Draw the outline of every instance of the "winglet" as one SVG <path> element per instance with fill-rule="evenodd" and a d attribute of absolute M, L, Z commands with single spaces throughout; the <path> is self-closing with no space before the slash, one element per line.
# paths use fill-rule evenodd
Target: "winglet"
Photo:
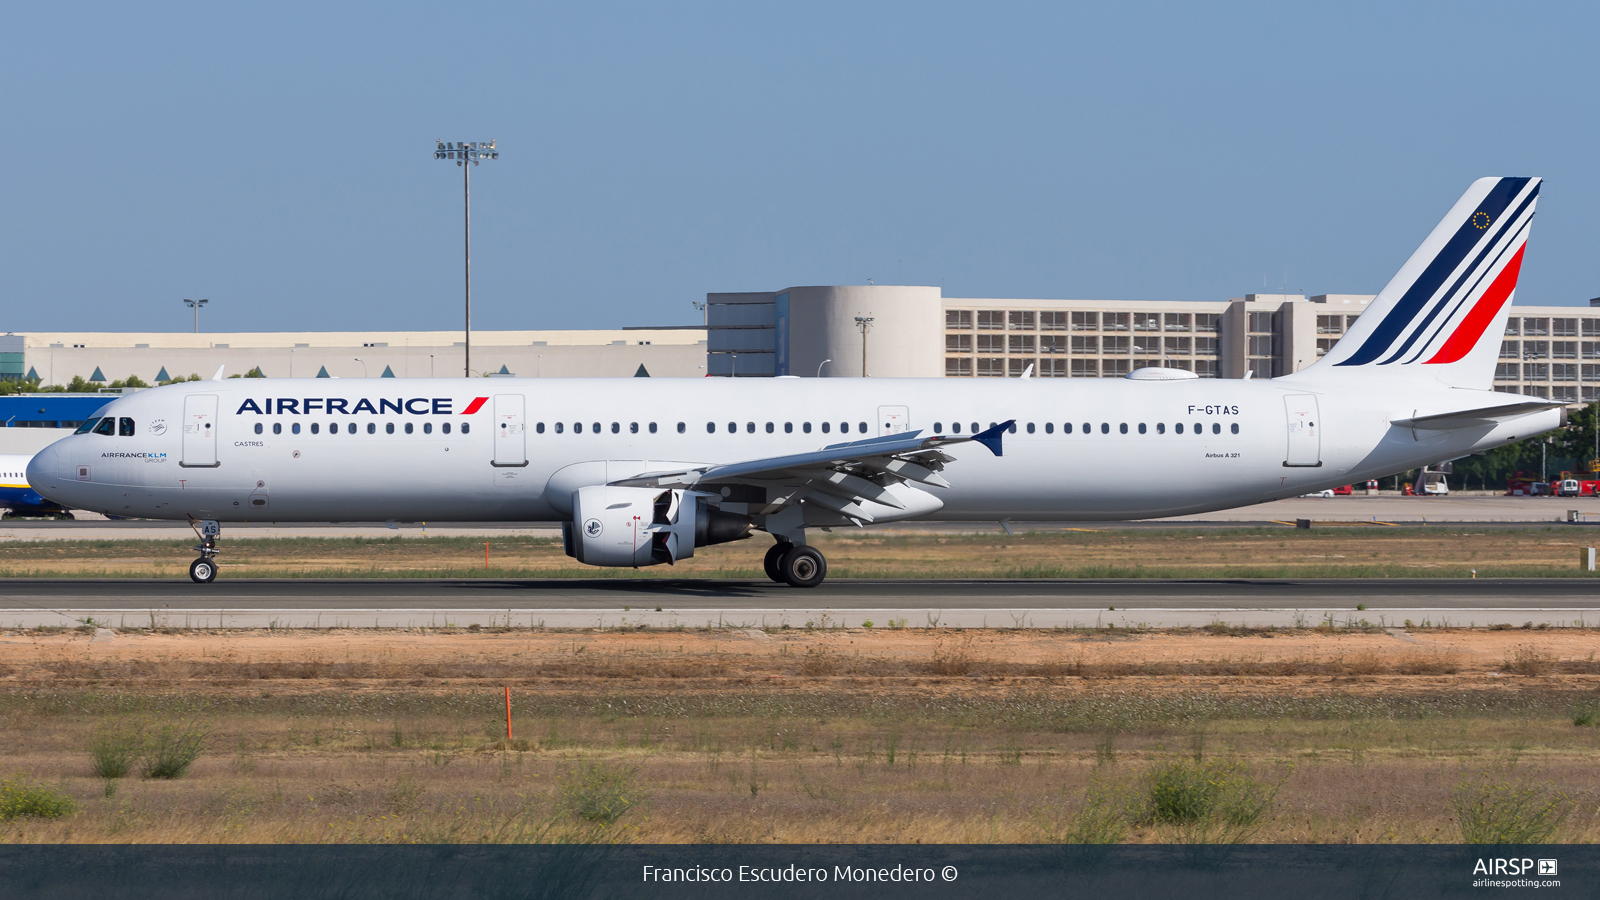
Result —
<path fill-rule="evenodd" d="M 1016 423 L 1013 419 L 998 424 L 973 436 L 973 440 L 984 445 L 997 457 L 1003 456 L 1002 440 L 1001 435 Z"/>
<path fill-rule="evenodd" d="M 221 365 L 211 380 L 214 381 L 223 381 L 222 375 L 225 368 L 225 364 Z"/>

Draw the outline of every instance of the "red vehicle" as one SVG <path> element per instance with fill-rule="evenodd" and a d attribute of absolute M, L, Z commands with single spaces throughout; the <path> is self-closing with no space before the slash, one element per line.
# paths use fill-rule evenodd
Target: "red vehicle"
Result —
<path fill-rule="evenodd" d="M 1337 496 L 1348 496 L 1354 493 L 1353 485 L 1345 485 L 1333 488 L 1333 493 Z"/>

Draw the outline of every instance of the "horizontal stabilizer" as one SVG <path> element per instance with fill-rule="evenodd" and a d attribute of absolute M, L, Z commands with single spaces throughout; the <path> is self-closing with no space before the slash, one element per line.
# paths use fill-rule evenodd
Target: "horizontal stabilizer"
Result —
<path fill-rule="evenodd" d="M 1493 425 L 1528 415 L 1564 406 L 1564 404 L 1556 401 L 1527 400 L 1508 404 L 1392 420 L 1393 425 L 1428 430 L 1445 430 Z"/>

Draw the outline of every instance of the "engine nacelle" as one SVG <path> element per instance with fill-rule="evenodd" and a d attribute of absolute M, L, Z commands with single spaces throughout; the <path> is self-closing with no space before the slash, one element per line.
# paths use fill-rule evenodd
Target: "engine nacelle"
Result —
<path fill-rule="evenodd" d="M 573 521 L 563 523 L 564 550 L 568 555 L 588 565 L 612 567 L 637 567 L 668 563 L 691 557 L 695 547 L 749 538 L 754 523 L 750 517 L 724 512 L 708 502 L 713 495 L 691 491 L 597 485 L 580 488 L 572 493 Z"/>

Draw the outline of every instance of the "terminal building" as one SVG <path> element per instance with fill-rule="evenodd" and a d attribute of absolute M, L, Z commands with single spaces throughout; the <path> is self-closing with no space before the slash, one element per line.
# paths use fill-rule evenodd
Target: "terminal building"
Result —
<path fill-rule="evenodd" d="M 1018 377 L 1029 371 L 1036 377 L 1120 377 L 1141 366 L 1176 367 L 1214 378 L 1273 378 L 1306 368 L 1333 347 L 1372 301 L 1373 295 L 1252 294 L 1217 302 L 1161 301 L 973 299 L 943 297 L 938 287 L 868 286 L 791 287 L 780 291 L 708 294 L 708 372 L 743 377 L 783 375 L 813 376 Z M 1512 307 L 1493 384 L 1497 390 L 1572 402 L 1600 400 L 1600 307 L 1599 298 L 1586 307 Z"/>
<path fill-rule="evenodd" d="M 1217 302 L 1172 301 L 975 299 L 943 297 L 939 287 L 862 285 L 793 287 L 779 291 L 707 294 L 705 325 L 582 331 L 478 331 L 472 335 L 472 375 L 536 377 L 773 377 L 1119 377 L 1146 366 L 1175 367 L 1209 378 L 1273 378 L 1306 368 L 1335 345 L 1374 298 L 1366 294 L 1252 294 Z M 180 378 L 258 374 L 266 378 L 460 376 L 465 350 L 461 332 L 215 333 L 36 333 L 0 335 L 0 379 L 64 385 L 77 378 L 92 388 L 135 376 L 149 385 Z M 1575 403 L 1600 400 L 1600 308 L 1599 298 L 1588 307 L 1513 307 L 1501 345 L 1494 389 Z M 16 397 L 0 397 L 0 420 L 9 426 L 70 427 L 85 399 L 70 404 L 58 394 L 54 401 L 25 403 Z"/>

